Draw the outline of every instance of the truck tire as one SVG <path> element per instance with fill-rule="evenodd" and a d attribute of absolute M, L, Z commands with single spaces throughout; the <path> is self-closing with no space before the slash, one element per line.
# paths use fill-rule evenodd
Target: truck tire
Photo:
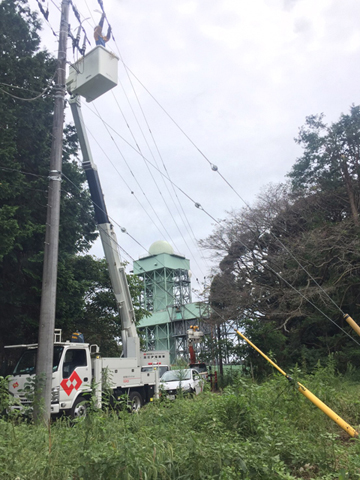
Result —
<path fill-rule="evenodd" d="M 81 418 L 85 418 L 87 414 L 88 405 L 88 401 L 83 397 L 79 396 L 75 401 L 70 411 L 70 415 L 72 419 Z"/>
<path fill-rule="evenodd" d="M 130 391 L 128 405 L 131 413 L 133 412 L 137 412 L 142 406 L 143 405 L 143 401 L 142 397 L 140 393 L 136 391 L 132 391 L 131 393 Z"/>

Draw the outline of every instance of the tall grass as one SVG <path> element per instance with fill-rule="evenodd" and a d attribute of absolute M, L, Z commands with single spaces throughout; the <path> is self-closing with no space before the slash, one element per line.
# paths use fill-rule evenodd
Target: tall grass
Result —
<path fill-rule="evenodd" d="M 206 392 L 192 399 L 180 398 L 174 402 L 166 400 L 147 405 L 137 414 L 105 412 L 93 412 L 83 420 L 73 423 L 64 418 L 54 422 L 49 430 L 9 418 L 0 418 L 0 479 L 46 479 L 83 480 L 91 479 L 158 480 L 237 479 L 251 480 L 334 479 L 360 479 L 360 441 L 349 439 L 344 432 L 306 399 L 283 377 L 276 374 L 260 385 L 247 378 L 236 376 L 232 384 L 219 393 Z M 331 360 L 326 367 L 319 366 L 313 375 L 305 375 L 297 369 L 291 373 L 354 427 L 360 423 L 359 395 L 360 388 L 351 378 L 336 376 Z"/>

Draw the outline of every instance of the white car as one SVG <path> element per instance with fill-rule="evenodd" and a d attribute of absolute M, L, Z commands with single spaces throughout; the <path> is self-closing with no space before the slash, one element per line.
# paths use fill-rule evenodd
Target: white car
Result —
<path fill-rule="evenodd" d="M 165 372 L 161 378 L 160 383 L 161 389 L 165 392 L 169 399 L 174 399 L 178 394 L 180 390 L 185 394 L 194 394 L 196 395 L 203 391 L 204 380 L 199 374 L 197 370 L 193 369 L 180 369 L 178 370 L 172 370 Z"/>

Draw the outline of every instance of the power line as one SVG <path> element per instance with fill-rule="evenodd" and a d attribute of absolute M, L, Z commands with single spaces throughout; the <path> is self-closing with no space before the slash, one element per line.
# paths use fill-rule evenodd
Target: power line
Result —
<path fill-rule="evenodd" d="M 169 233 L 166 228 L 155 209 L 139 182 L 137 178 L 134 174 L 129 164 L 126 160 L 124 156 L 109 131 L 111 127 L 103 120 L 98 111 L 96 107 L 94 106 L 97 115 L 102 122 L 115 145 L 123 159 L 130 172 L 139 188 L 146 199 L 151 209 L 158 220 L 160 224 L 166 233 L 166 234 L 171 240 L 173 242 Z M 141 151 L 138 151 L 141 157 L 145 159 L 146 158 L 142 155 Z M 136 152 L 137 150 L 133 147 L 132 147 Z M 90 111 L 92 110 L 89 107 Z M 127 141 L 128 145 L 131 145 L 128 143 Z"/>
<path fill-rule="evenodd" d="M 256 256 L 253 256 L 253 260 L 258 263 L 264 268 L 267 268 L 273 273 L 282 281 L 299 295 L 305 300 L 314 308 L 337 327 L 357 344 L 360 346 L 360 344 L 347 332 L 335 322 L 300 291 L 289 282 L 272 267 L 268 259 L 266 260 L 266 264 L 260 262 L 260 260 L 257 260 Z M 120 225 L 113 219 L 109 217 L 121 230 L 122 232 L 127 234 L 134 241 L 146 251 L 147 251 L 145 247 L 131 235 L 128 233 L 124 227 Z M 26 175 L 30 175 L 47 178 L 46 176 L 33 174 L 29 172 L 25 172 L 0 166 L 1 169 L 4 170 L 14 171 Z M 62 172 L 62 176 L 76 188 L 82 195 L 81 189 L 75 184 Z M 121 245 L 117 243 L 118 247 L 134 262 L 134 259 Z M 244 248 L 250 252 L 253 251 L 241 240 L 238 241 Z M 215 311 L 219 316 L 221 318 L 225 321 L 223 317 Z M 220 225 L 220 222 L 216 221 L 219 225 Z M 97 204 L 96 206 L 100 208 Z"/>
<path fill-rule="evenodd" d="M 0 165 L 0 170 L 6 171 L 10 171 L 23 174 L 24 175 L 28 175 L 37 177 L 48 178 L 48 175 L 44 175 L 36 174 L 30 172 L 26 172 L 21 170 L 16 169 L 7 167 L 4 167 Z"/>
<path fill-rule="evenodd" d="M 208 158 L 189 136 L 180 126 L 151 93 L 138 78 L 123 61 L 121 58 L 125 69 L 130 72 L 133 76 L 163 111 L 184 135 L 197 150 L 201 155 L 208 163 L 213 171 L 217 173 L 222 179 L 233 191 L 238 197 L 247 207 L 251 211 L 253 210 L 226 178 L 221 174 L 217 166 L 212 163 Z M 308 276 L 323 292 L 326 296 L 340 312 L 344 315 L 343 311 L 322 287 L 310 273 L 301 263 L 295 256 L 273 232 L 270 232 L 274 239 L 276 239 L 280 244 L 292 257 Z"/>
<path fill-rule="evenodd" d="M 165 163 L 153 134 L 139 99 L 138 95 L 129 75 L 127 69 L 125 69 L 126 74 L 132 89 L 149 132 L 154 144 L 159 157 L 161 161 L 167 178 L 170 179 L 170 176 L 165 164 Z M 173 190 L 176 198 L 177 199 L 182 211 L 185 219 L 184 225 L 200 256 L 202 256 L 196 240 L 195 236 L 179 198 L 177 195 L 173 185 L 172 186 Z M 180 218 L 183 222 L 182 216 L 166 182 L 163 176 L 161 176 L 164 184 L 173 203 L 176 208 Z M 175 224 L 179 231 L 187 247 L 194 259 L 201 272 L 202 270 L 197 261 L 195 256 L 192 252 L 174 218 L 171 213 L 171 215 L 174 220 Z M 141 129 L 141 131 L 157 168 L 158 166 L 156 159 Z M 119 48 L 115 40 L 115 44 L 119 55 L 122 61 L 122 56 Z M 128 97 L 122 84 L 121 85 L 122 89 L 129 103 L 130 103 Z M 168 205 L 169 204 L 165 203 L 167 208 L 169 209 Z M 131 109 L 134 115 L 135 114 L 132 108 Z M 114 99 L 116 97 L 113 92 Z"/>
<path fill-rule="evenodd" d="M 54 79 L 56 75 L 57 71 L 56 69 L 51 79 L 47 82 L 48 84 L 43 91 L 36 96 L 32 98 L 24 98 L 16 96 L 5 90 L 0 87 L 0 91 L 15 99 L 25 101 L 31 102 L 36 100 L 43 96 L 52 86 L 50 84 Z M 14 88 L 22 89 L 21 87 L 14 86 L 2 83 L 0 83 L 1 85 L 5 85 Z M 23 89 L 24 91 L 25 90 L 27 89 Z"/>
<path fill-rule="evenodd" d="M 269 269 L 273 273 L 283 282 L 299 295 L 305 300 L 314 308 L 350 338 L 358 345 L 360 346 L 360 343 L 356 340 L 347 332 L 334 321 L 325 313 L 318 307 L 299 290 L 295 287 L 271 266 L 269 259 L 266 259 L 266 263 L 262 263 L 261 261 L 257 259 L 256 255 L 251 255 L 254 262 L 259 264 L 262 268 Z M 247 250 L 251 253 L 254 253 L 252 249 L 241 240 L 241 237 L 236 240 Z M 216 222 L 219 224 L 220 226 L 220 222 Z"/>
<path fill-rule="evenodd" d="M 187 242 L 176 220 L 157 183 L 146 161 L 144 156 L 141 151 L 141 149 L 137 142 L 128 122 L 127 121 L 114 94 L 113 95 L 115 100 L 126 124 L 133 138 L 138 150 L 144 161 L 152 178 L 154 181 L 162 199 L 173 221 L 185 244 L 192 255 L 200 271 L 202 270 L 198 263 Z M 171 194 L 163 175 L 161 175 L 164 184 L 176 208 L 181 219 L 182 219 L 181 214 Z M 143 133 L 143 136 L 154 161 L 158 170 L 159 168 L 154 155 Z M 167 178 L 170 178 L 163 161 L 164 168 Z M 122 85 L 123 92 L 128 100 L 128 97 Z M 144 113 L 143 113 L 146 123 L 148 124 L 146 119 Z M 132 108 L 133 115 L 135 114 Z M 185 225 L 186 229 L 188 230 L 186 224 Z M 149 129 L 150 133 L 151 133 L 150 127 Z M 155 143 L 155 139 L 153 138 L 153 139 Z M 161 158 L 159 150 L 158 151 Z"/>
<path fill-rule="evenodd" d="M 147 162 L 146 165 L 157 187 L 161 197 L 164 201 L 166 207 L 176 226 L 178 230 L 189 250 L 191 253 L 191 250 L 184 237 L 182 231 L 179 227 L 171 211 L 167 202 L 165 202 L 163 195 L 153 176 L 148 164 Z M 135 118 L 151 154 L 156 162 L 156 160 L 154 156 L 138 121 L 135 113 L 131 106 L 130 102 L 127 96 L 124 88 L 122 87 L 125 95 L 127 99 L 132 111 Z M 141 106 L 137 95 L 130 78 L 127 71 L 126 72 L 133 89 L 135 95 L 144 118 L 154 142 L 156 146 L 155 140 L 152 134 L 151 130 L 147 121 L 143 110 Z M 137 147 L 143 159 L 144 159 L 139 145 L 136 141 L 134 136 L 128 123 L 123 114 L 123 117 L 129 129 Z M 193 237 L 195 238 L 190 224 L 187 218 L 183 208 L 176 194 L 176 191 L 174 190 L 176 196 L 178 200 L 184 215 L 192 233 Z M 202 270 L 197 261 L 196 256 L 192 254 L 193 257 L 200 270 Z M 92 14 L 89 7 L 88 3 L 86 1 L 86 5 L 91 16 L 93 18 Z M 162 175 L 162 179 L 166 187 L 168 190 L 168 184 L 165 181 Z M 169 175 L 163 161 L 164 169 L 168 177 Z M 189 231 L 189 230 L 185 222 L 185 228 Z M 115 44 L 118 49 L 117 43 L 114 38 Z M 122 113 L 120 106 L 118 105 L 120 112 Z M 194 242 L 197 248 L 198 250 L 198 246 L 196 242 Z M 178 209 L 179 215 L 181 219 L 181 214 Z M 171 240 L 174 245 L 176 246 L 175 242 Z M 177 207 L 172 197 L 171 197 L 176 207 Z M 171 196 L 169 189 L 168 191 L 170 196 Z M 115 140 L 110 135 L 113 141 Z M 114 97 L 117 102 L 115 95 Z M 161 221 L 158 216 L 159 221 Z M 174 186 L 171 187 L 174 189 Z M 191 233 L 189 236 L 191 237 Z"/>
<path fill-rule="evenodd" d="M 165 200 L 163 194 L 158 185 L 147 163 L 146 165 L 152 178 L 165 205 L 168 210 L 170 215 L 174 222 L 187 247 L 191 253 L 191 249 L 183 235 L 182 230 L 179 226 L 168 204 Z M 147 141 L 143 131 L 134 111 L 124 88 L 122 87 L 131 109 L 133 113 L 135 119 L 144 139 L 156 164 L 156 160 L 153 154 L 149 144 Z M 129 76 L 128 72 L 126 72 L 133 89 L 136 98 L 144 119 L 158 151 L 159 155 L 161 156 L 143 110 L 142 108 L 136 92 Z M 134 136 L 128 123 L 117 101 L 115 96 L 113 95 L 126 123 L 129 129 L 137 147 L 143 158 L 140 147 Z M 190 228 L 191 233 L 190 233 L 185 221 L 185 227 L 193 241 L 195 237 L 193 231 L 189 222 L 186 215 L 184 210 L 179 200 L 182 211 Z M 174 204 L 178 211 L 179 215 L 181 219 L 181 213 L 178 209 L 176 204 L 168 188 L 168 184 L 167 184 L 162 175 L 162 179 Z M 167 176 L 169 176 L 164 163 L 162 158 L 163 165 L 166 172 Z M 90 9 L 86 1 L 86 5 L 92 17 Z M 197 263 L 196 256 L 192 254 L 192 255 Z M 116 41 L 113 37 L 116 46 L 119 51 Z M 195 240 L 195 245 L 198 250 L 199 249 L 197 244 Z M 198 264 L 198 266 L 201 271 L 201 267 Z M 172 243 L 175 244 L 175 243 L 172 239 Z M 177 199 L 179 199 L 176 194 Z M 201 257 L 201 251 L 200 254 Z"/>
<path fill-rule="evenodd" d="M 179 125 L 163 107 L 136 76 L 127 66 L 123 60 L 120 51 L 118 49 L 121 60 L 127 73 L 130 72 L 134 77 L 153 99 L 157 104 L 186 137 L 210 165 L 213 171 L 217 172 L 219 175 L 235 193 L 248 208 L 251 209 L 247 203 L 239 194 L 223 175 L 219 172 L 218 167 L 214 165 Z M 305 272 L 325 294 L 338 309 L 343 313 L 341 309 L 311 275 L 303 265 L 299 261 L 292 252 L 290 252 L 280 239 L 279 239 L 271 232 L 273 236 L 292 257 Z M 151 132 L 142 108 L 135 90 L 130 78 L 128 74 L 129 80 L 134 92 L 150 132 Z M 149 168 L 148 163 L 149 163 L 160 172 L 157 164 L 156 167 L 144 157 L 139 146 L 136 141 L 137 147 L 141 156 L 144 160 Z M 196 207 L 202 210 L 214 221 L 218 223 L 216 219 L 210 214 L 199 204 L 193 201 Z M 139 123 L 131 106 L 135 118 L 144 138 L 144 135 Z M 172 184 L 174 186 L 169 177 L 166 177 Z M 150 151 L 151 150 L 147 142 L 146 142 Z M 153 157 L 155 162 L 156 162 L 154 155 Z M 301 291 L 297 293 L 301 295 Z M 185 195 L 190 198 L 186 193 Z M 133 137 L 135 141 L 134 135 Z"/>
<path fill-rule="evenodd" d="M 58 12 L 61 12 L 61 8 L 56 4 L 54 0 L 51 0 L 51 1 L 55 7 L 60 11 Z"/>
<path fill-rule="evenodd" d="M 128 123 L 126 122 L 133 138 L 135 142 L 137 148 L 142 157 L 150 175 L 159 193 L 161 198 L 171 217 L 174 223 L 178 229 L 180 234 L 181 234 L 181 230 L 180 230 L 170 209 L 169 206 L 165 200 L 156 180 L 151 171 L 148 165 L 145 160 L 140 147 L 134 136 L 132 131 Z M 138 121 L 137 122 L 137 123 L 148 147 L 150 152 L 153 157 L 154 161 L 156 162 L 149 145 L 144 134 Z M 122 112 L 114 94 L 113 95 L 120 110 L 122 114 Z M 124 114 L 123 116 L 124 120 L 126 121 Z M 134 111 L 132 110 L 135 117 L 136 118 Z M 176 244 L 173 245 L 176 246 Z"/>
<path fill-rule="evenodd" d="M 97 112 L 96 114 L 108 128 L 114 132 L 118 136 L 131 148 L 139 155 L 143 157 L 147 163 L 148 163 L 163 176 L 179 191 L 193 203 L 195 207 L 199 209 L 204 211 L 213 221 L 218 222 L 212 215 L 203 208 L 201 204 L 192 199 L 190 195 L 185 192 L 185 191 L 169 178 L 157 167 L 145 157 L 119 133 L 105 121 L 101 117 Z M 90 111 L 92 110 L 88 107 Z"/>
<path fill-rule="evenodd" d="M 109 216 L 110 219 L 120 228 L 123 233 L 125 233 L 142 248 L 148 253 L 145 247 L 126 231 L 126 229 L 120 225 Z M 175 294 L 172 294 L 159 283 L 157 282 L 154 284 L 174 300 L 176 300 Z M 75 184 L 62 172 L 62 176 L 78 190 L 81 197 L 83 193 L 79 187 Z M 135 260 L 116 240 L 116 246 L 122 251 L 135 263 Z M 186 306 L 189 304 L 182 304 L 182 308 L 193 316 L 193 312 Z M 111 239 L 107 233 L 109 239 L 109 243 L 106 245 L 112 248 L 115 239 Z M 164 265 L 159 258 L 157 262 L 165 268 L 165 263 Z M 95 206 L 101 210 L 101 207 L 94 202 L 93 202 Z M 67 193 L 71 193 L 64 190 L 61 190 Z M 106 213 L 108 212 L 103 212 Z"/>
<path fill-rule="evenodd" d="M 132 190 L 128 183 L 118 170 L 116 165 L 115 165 L 96 139 L 95 137 L 87 127 L 87 131 L 88 131 L 90 136 L 92 137 L 111 164 L 115 170 L 129 190 L 131 195 L 135 198 L 138 203 L 150 220 L 152 224 L 156 227 L 159 232 L 162 237 L 163 233 L 155 223 L 149 213 L 141 202 L 139 198 L 137 196 L 134 190 Z"/>

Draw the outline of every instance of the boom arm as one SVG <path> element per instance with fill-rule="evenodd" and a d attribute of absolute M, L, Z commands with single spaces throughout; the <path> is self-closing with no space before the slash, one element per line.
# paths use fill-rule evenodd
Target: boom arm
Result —
<path fill-rule="evenodd" d="M 93 161 L 84 123 L 81 110 L 80 97 L 76 96 L 71 98 L 69 102 L 71 107 L 73 117 L 79 140 L 83 158 L 82 165 L 85 171 L 92 200 L 94 205 L 96 222 L 98 226 L 106 260 L 108 265 L 111 282 L 114 292 L 121 320 L 122 332 L 123 353 L 125 357 L 134 357 L 139 358 L 140 354 L 139 340 L 136 329 L 134 311 L 124 267 L 121 264 L 116 237 L 113 227 L 110 223 L 108 216 L 98 173 L 97 168 Z"/>

